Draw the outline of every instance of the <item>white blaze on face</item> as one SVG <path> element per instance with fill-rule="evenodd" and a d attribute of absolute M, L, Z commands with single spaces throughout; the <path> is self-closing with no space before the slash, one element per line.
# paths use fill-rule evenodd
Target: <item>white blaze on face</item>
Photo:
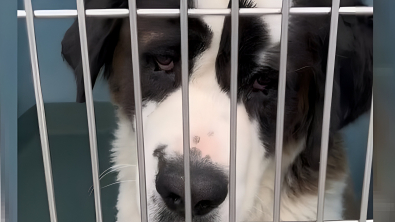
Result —
<path fill-rule="evenodd" d="M 212 161 L 227 172 L 229 168 L 230 138 L 230 99 L 228 94 L 222 91 L 217 81 L 215 64 L 219 48 L 225 16 L 203 16 L 202 20 L 209 26 L 213 34 L 210 46 L 200 55 L 196 58 L 190 79 L 189 90 L 190 134 L 190 145 L 201 151 L 202 157 L 209 156 Z M 144 143 L 146 159 L 146 169 L 147 191 L 148 198 L 154 196 L 160 199 L 155 186 L 155 178 L 158 171 L 158 160 L 153 155 L 154 150 L 161 146 L 166 146 L 164 152 L 167 157 L 183 154 L 182 107 L 182 98 L 181 89 L 178 89 L 160 103 L 148 102 L 143 110 L 144 134 Z M 244 218 L 246 212 L 252 206 L 255 193 L 259 185 L 259 181 L 268 161 L 264 161 L 265 148 L 259 138 L 259 128 L 257 123 L 249 118 L 244 106 L 241 102 L 237 108 L 237 195 L 237 217 L 240 219 Z M 227 8 L 229 2 L 225 0 L 199 0 L 198 5 L 203 8 Z M 228 220 L 228 197 L 219 208 L 219 213 L 222 222 Z M 149 199 L 149 215 L 154 215 L 157 209 Z"/>
<path fill-rule="evenodd" d="M 230 126 L 230 110 L 229 112 L 230 102 L 229 98 L 225 93 L 209 91 L 202 91 L 199 87 L 195 87 L 194 84 L 190 84 L 190 141 L 191 147 L 195 147 L 201 151 L 203 157 L 209 155 L 212 161 L 226 171 L 229 169 Z M 146 158 L 147 182 L 148 196 L 154 195 L 159 197 L 155 187 L 155 177 L 157 173 L 157 159 L 152 155 L 155 149 L 162 145 L 166 145 L 165 154 L 168 157 L 183 153 L 182 138 L 182 114 L 181 91 L 178 90 L 161 103 L 157 107 L 144 121 L 145 123 L 144 130 Z M 237 111 L 238 112 L 237 157 L 237 203 L 242 203 L 238 207 L 252 205 L 246 203 L 254 199 L 253 192 L 247 195 L 246 190 L 252 191 L 256 189 L 256 185 L 259 177 L 253 175 L 259 175 L 263 168 L 261 166 L 265 150 L 259 139 L 258 125 L 250 121 L 247 113 L 243 105 L 239 103 Z M 220 208 L 221 217 L 225 222 L 228 214 L 228 200 L 226 199 Z"/>
<path fill-rule="evenodd" d="M 280 40 L 281 36 L 281 15 L 263 15 L 262 18 L 266 25 L 269 33 L 270 38 L 270 42 L 273 46 L 273 44 L 277 44 Z M 253 2 L 256 2 L 256 7 L 259 8 L 282 8 L 282 0 L 260 0 L 256 1 Z"/>

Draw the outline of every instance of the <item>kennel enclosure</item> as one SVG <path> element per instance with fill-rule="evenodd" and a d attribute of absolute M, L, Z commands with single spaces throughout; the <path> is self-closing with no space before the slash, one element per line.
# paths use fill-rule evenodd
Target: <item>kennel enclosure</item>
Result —
<path fill-rule="evenodd" d="M 237 75 L 238 15 L 249 15 L 253 16 L 273 14 L 281 14 L 282 18 L 280 71 L 276 135 L 276 168 L 274 212 L 274 221 L 280 221 L 280 167 L 281 163 L 284 120 L 284 111 L 286 67 L 288 36 L 288 19 L 290 15 L 303 14 L 331 14 L 331 23 L 327 69 L 321 151 L 320 173 L 317 222 L 323 222 L 324 204 L 325 178 L 327 160 L 328 142 L 335 58 L 338 18 L 340 14 L 361 15 L 373 15 L 373 7 L 340 7 L 340 0 L 333 0 L 332 7 L 318 8 L 291 8 L 288 0 L 284 0 L 281 8 L 264 8 L 238 9 L 238 1 L 232 0 L 232 7 L 228 9 L 188 9 L 186 1 L 181 0 L 181 9 L 137 9 L 135 1 L 129 0 L 129 9 L 85 9 L 83 0 L 77 0 L 77 10 L 33 10 L 31 0 L 25 0 L 25 10 L 18 10 L 18 17 L 26 19 L 29 43 L 30 55 L 40 131 L 40 135 L 49 207 L 51 222 L 57 221 L 56 201 L 55 199 L 50 157 L 50 149 L 48 141 L 46 118 L 40 80 L 40 76 L 34 25 L 34 18 L 44 18 L 48 19 L 77 17 L 79 25 L 86 97 L 86 103 L 89 131 L 89 137 L 95 202 L 96 222 L 103 221 L 101 211 L 101 199 L 99 177 L 95 116 L 90 75 L 86 32 L 85 17 L 129 17 L 131 26 L 133 68 L 136 106 L 138 161 L 139 166 L 141 217 L 142 221 L 147 221 L 147 216 L 145 182 L 144 153 L 142 127 L 142 110 L 137 36 L 137 24 L 136 20 L 138 16 L 175 17 L 180 17 L 181 27 L 182 61 L 187 61 L 188 52 L 187 41 L 188 25 L 186 21 L 187 17 L 198 17 L 204 15 L 216 15 L 221 16 L 228 15 L 232 16 L 231 101 L 231 129 L 230 133 L 231 137 L 230 182 L 230 221 L 235 221 L 235 195 L 236 189 L 235 185 L 236 135 L 236 117 Z M 183 62 L 182 67 L 183 116 L 184 142 L 184 166 L 186 182 L 186 221 L 191 221 L 189 166 L 189 138 L 188 105 L 188 62 Z M 360 217 L 359 221 L 366 222 L 373 145 L 372 118 L 373 112 L 371 111 L 369 134 Z"/>

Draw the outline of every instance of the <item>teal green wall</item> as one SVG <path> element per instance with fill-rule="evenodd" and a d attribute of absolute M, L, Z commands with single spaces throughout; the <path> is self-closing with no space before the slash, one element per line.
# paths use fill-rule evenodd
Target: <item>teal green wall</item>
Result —
<path fill-rule="evenodd" d="M 35 25 L 36 39 L 38 51 L 38 56 L 43 98 L 45 103 L 56 102 L 74 102 L 76 95 L 76 87 L 73 72 L 63 60 L 61 56 L 61 42 L 64 34 L 75 19 L 35 19 Z M 26 23 L 24 19 L 19 19 L 18 22 L 18 110 L 18 116 L 21 116 L 24 112 L 35 104 L 34 92 L 31 71 L 26 28 Z M 32 5 L 35 10 L 54 9 L 76 9 L 76 0 L 32 0 Z M 96 84 L 93 93 L 94 101 L 110 101 L 107 86 L 101 78 Z M 19 0 L 19 9 L 24 9 L 22 0 Z"/>
<path fill-rule="evenodd" d="M 16 187 L 17 183 L 17 21 L 16 16 L 17 2 L 14 0 L 1 0 L 0 3 L 0 168 L 1 170 L 0 175 L 1 187 L 4 192 L 0 193 L 2 205 L 6 202 L 4 211 L 0 212 L 0 218 L 5 218 L 11 222 L 17 222 L 17 191 Z"/>

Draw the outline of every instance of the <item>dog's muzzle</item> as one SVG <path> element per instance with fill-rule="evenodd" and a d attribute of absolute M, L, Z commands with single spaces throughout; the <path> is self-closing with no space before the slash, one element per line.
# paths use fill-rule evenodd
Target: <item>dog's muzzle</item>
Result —
<path fill-rule="evenodd" d="M 190 168 L 191 176 L 191 193 L 192 215 L 195 216 L 202 216 L 207 214 L 224 202 L 228 193 L 228 179 L 226 174 L 207 159 L 202 159 L 198 160 L 191 160 Z M 184 202 L 185 198 L 183 158 L 176 158 L 178 159 L 160 163 L 159 171 L 156 177 L 156 189 L 168 208 L 180 216 L 184 218 L 185 210 Z"/>

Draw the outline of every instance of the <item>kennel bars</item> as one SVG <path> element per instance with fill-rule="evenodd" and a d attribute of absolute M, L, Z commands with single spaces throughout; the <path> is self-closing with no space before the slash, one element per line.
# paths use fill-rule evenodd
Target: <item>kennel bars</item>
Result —
<path fill-rule="evenodd" d="M 24 0 L 26 10 L 17 10 L 17 18 L 26 18 L 31 62 L 35 93 L 43 158 L 48 199 L 51 222 L 57 222 L 56 210 L 49 148 L 44 106 L 41 89 L 37 51 L 34 29 L 34 18 L 64 18 L 77 17 L 79 27 L 86 99 L 91 157 L 96 217 L 96 222 L 102 222 L 98 159 L 97 152 L 95 118 L 89 64 L 85 17 L 130 17 L 133 71 L 136 111 L 136 127 L 138 158 L 141 222 L 147 221 L 147 201 L 145 181 L 145 168 L 142 123 L 142 105 L 138 51 L 137 26 L 137 16 L 180 17 L 181 25 L 181 61 L 188 61 L 188 25 L 187 18 L 205 15 L 231 15 L 232 30 L 231 61 L 231 107 L 230 152 L 229 217 L 231 222 L 236 222 L 235 180 L 236 176 L 236 136 L 237 132 L 236 121 L 237 96 L 238 26 L 239 15 L 249 15 L 253 16 L 269 14 L 282 14 L 281 31 L 281 49 L 276 136 L 276 156 L 275 195 L 273 211 L 273 221 L 280 222 L 280 205 L 281 165 L 284 119 L 284 112 L 286 69 L 288 34 L 288 18 L 290 14 L 331 14 L 331 20 L 328 59 L 322 132 L 321 155 L 317 213 L 317 222 L 323 222 L 325 185 L 328 145 L 330 116 L 338 21 L 339 14 L 362 15 L 373 15 L 373 7 L 340 7 L 340 0 L 333 0 L 332 7 L 293 8 L 289 6 L 289 0 L 283 0 L 282 8 L 263 8 L 239 9 L 238 0 L 232 0 L 231 9 L 188 9 L 187 0 L 180 0 L 180 9 L 137 9 L 135 0 L 129 0 L 129 9 L 84 9 L 84 0 L 77 0 L 77 10 L 33 10 L 31 0 Z M 191 210 L 189 159 L 189 110 L 188 87 L 188 62 L 182 62 L 183 143 L 184 149 L 184 157 L 186 222 L 192 222 Z M 372 105 L 363 187 L 363 192 L 359 222 L 366 222 L 369 189 L 373 150 L 373 107 Z"/>
<path fill-rule="evenodd" d="M 326 78 L 324 104 L 323 116 L 321 146 L 320 165 L 319 169 L 318 198 L 317 221 L 323 221 L 324 215 L 324 202 L 327 161 L 328 150 L 330 121 L 331 107 L 332 96 L 334 75 L 334 71 L 336 51 L 337 35 L 340 0 L 332 0 L 332 8 L 330 30 L 329 38 L 328 55 L 327 63 Z"/>

